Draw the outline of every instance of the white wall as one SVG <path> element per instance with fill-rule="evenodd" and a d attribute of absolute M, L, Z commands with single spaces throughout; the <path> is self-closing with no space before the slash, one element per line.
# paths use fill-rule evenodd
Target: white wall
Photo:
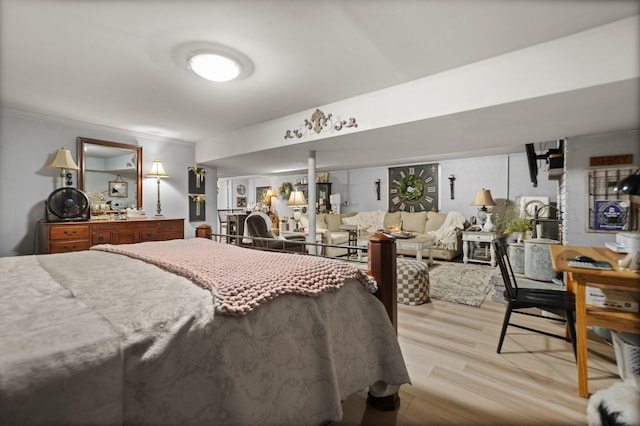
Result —
<path fill-rule="evenodd" d="M 128 143 L 143 146 L 143 173 L 149 169 L 154 158 L 161 159 L 170 177 L 161 181 L 162 212 L 165 216 L 185 218 L 185 237 L 191 238 L 198 223 L 188 223 L 188 167 L 194 164 L 194 148 L 192 144 L 175 141 L 156 140 L 72 123 L 61 123 L 19 116 L 3 112 L 0 116 L 0 240 L 0 256 L 21 255 L 34 253 L 36 224 L 44 217 L 44 201 L 59 184 L 59 170 L 44 168 L 57 148 L 63 147 L 70 150 L 76 160 L 76 140 L 78 136 Z M 440 161 L 440 211 L 458 210 L 467 218 L 476 214 L 476 208 L 469 205 L 476 191 L 484 187 L 490 189 L 496 201 L 506 198 L 513 200 L 519 196 L 548 195 L 553 203 L 557 200 L 557 182 L 548 180 L 544 167 L 539 173 L 537 189 L 530 186 L 524 146 L 522 154 Z M 568 189 L 566 212 L 568 222 L 565 237 L 568 244 L 602 246 L 605 241 L 614 241 L 614 234 L 585 233 L 585 171 L 589 164 L 589 157 L 595 156 L 633 153 L 637 165 L 640 157 L 640 132 L 636 129 L 603 134 L 575 137 L 568 140 L 566 185 Z M 329 172 L 333 193 L 340 193 L 348 205 L 343 205 L 343 212 L 388 209 L 388 167 L 371 168 Z M 207 169 L 207 222 L 215 226 L 217 207 L 229 209 L 228 201 L 235 202 L 237 183 L 246 185 L 248 202 L 255 202 L 255 186 L 270 186 L 276 190 L 285 181 L 293 183 L 304 176 L 300 175 L 221 181 L 217 192 L 216 169 Z M 156 209 L 156 180 L 145 178 L 143 184 L 143 207 L 151 217 Z M 275 209 L 279 215 L 291 216 L 292 210 L 278 197 Z M 455 199 L 450 200 L 448 177 L 455 174 Z M 381 179 L 381 201 L 375 199 L 373 181 Z"/>
<path fill-rule="evenodd" d="M 494 198 L 498 203 L 507 199 L 513 201 L 522 196 L 548 196 L 553 203 L 557 202 L 558 185 L 556 181 L 549 180 L 545 169 L 541 167 L 538 176 L 538 187 L 531 187 L 526 157 L 523 145 L 523 153 L 517 154 L 481 157 L 459 160 L 449 160 L 440 162 L 439 194 L 440 200 L 440 211 L 446 212 L 454 210 L 460 212 L 468 219 L 477 214 L 477 207 L 469 206 L 477 191 L 484 188 L 490 189 Z M 377 210 L 388 210 L 388 168 L 406 164 L 394 164 L 387 167 L 379 167 L 329 172 L 329 180 L 332 184 L 332 193 L 340 193 L 343 203 L 341 213 Z M 236 184 L 243 183 L 247 188 L 249 203 L 255 202 L 255 186 L 270 186 L 276 190 L 284 181 L 294 183 L 305 175 L 292 175 L 288 176 L 224 180 L 221 186 L 226 187 L 229 181 L 234 192 Z M 291 209 L 286 206 L 286 200 L 277 199 L 276 210 L 279 215 L 291 216 Z M 374 183 L 378 178 L 381 182 L 381 198 L 377 201 L 374 189 Z M 450 189 L 448 176 L 455 175 L 454 199 L 450 199 Z"/>
<path fill-rule="evenodd" d="M 161 180 L 162 213 L 169 218 L 185 218 L 185 237 L 195 236 L 194 228 L 199 223 L 189 224 L 188 219 L 188 167 L 193 165 L 195 160 L 194 144 L 150 139 L 101 129 L 80 123 L 64 123 L 35 118 L 25 117 L 3 111 L 0 117 L 0 207 L 0 256 L 22 255 L 34 253 L 37 223 L 44 218 L 44 203 L 51 192 L 60 186 L 59 169 L 46 169 L 45 166 L 57 149 L 63 147 L 71 151 L 73 158 L 77 161 L 76 138 L 80 136 L 143 146 L 143 173 L 149 170 L 154 159 L 161 159 L 170 178 Z M 143 178 L 143 207 L 151 217 L 156 213 L 157 189 L 155 179 Z M 215 215 L 215 170 L 207 170 L 207 198 L 212 201 L 207 203 L 207 216 Z M 74 172 L 74 183 L 78 182 Z"/>
<path fill-rule="evenodd" d="M 622 131 L 571 138 L 567 141 L 566 168 L 566 182 L 567 190 L 565 207 L 567 218 L 566 244 L 582 246 L 604 246 L 605 242 L 615 242 L 615 233 L 587 231 L 587 203 L 586 170 L 589 169 L 590 157 L 604 156 L 620 154 L 633 154 L 635 166 L 640 163 L 640 129 Z"/>

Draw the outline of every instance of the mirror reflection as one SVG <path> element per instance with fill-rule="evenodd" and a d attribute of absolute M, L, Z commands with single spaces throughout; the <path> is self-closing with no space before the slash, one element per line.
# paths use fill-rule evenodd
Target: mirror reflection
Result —
<path fill-rule="evenodd" d="M 122 143 L 83 138 L 78 138 L 79 168 L 78 187 L 88 195 L 93 211 L 116 210 L 130 208 L 142 208 L 142 147 Z"/>

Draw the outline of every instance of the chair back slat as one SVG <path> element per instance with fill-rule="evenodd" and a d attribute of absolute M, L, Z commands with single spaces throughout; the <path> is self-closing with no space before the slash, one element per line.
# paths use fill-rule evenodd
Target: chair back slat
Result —
<path fill-rule="evenodd" d="M 511 298 L 516 298 L 518 291 L 518 285 L 510 263 L 508 255 L 506 237 L 502 237 L 495 239 L 493 243 L 496 254 L 496 259 L 501 272 L 507 295 Z"/>
<path fill-rule="evenodd" d="M 218 215 L 220 223 L 226 223 L 228 220 L 227 215 L 228 217 L 229 211 L 230 210 L 218 210 Z"/>

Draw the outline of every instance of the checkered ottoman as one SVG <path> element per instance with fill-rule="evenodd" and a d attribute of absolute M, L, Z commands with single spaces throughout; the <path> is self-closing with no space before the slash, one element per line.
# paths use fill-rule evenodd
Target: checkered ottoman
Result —
<path fill-rule="evenodd" d="M 409 305 L 417 305 L 429 302 L 429 291 L 430 287 L 428 267 L 426 263 L 418 260 L 398 257 L 397 260 L 397 302 Z"/>

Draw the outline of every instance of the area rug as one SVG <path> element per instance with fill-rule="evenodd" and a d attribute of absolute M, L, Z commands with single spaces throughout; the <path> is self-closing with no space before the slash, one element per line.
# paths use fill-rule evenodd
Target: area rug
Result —
<path fill-rule="evenodd" d="M 496 268 L 486 265 L 457 263 L 451 262 L 436 262 L 429 267 L 430 285 L 430 297 L 441 300 L 463 304 L 476 307 L 480 306 L 489 292 L 493 287 L 491 280 L 492 275 L 496 272 Z"/>

